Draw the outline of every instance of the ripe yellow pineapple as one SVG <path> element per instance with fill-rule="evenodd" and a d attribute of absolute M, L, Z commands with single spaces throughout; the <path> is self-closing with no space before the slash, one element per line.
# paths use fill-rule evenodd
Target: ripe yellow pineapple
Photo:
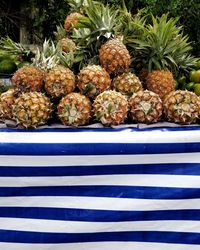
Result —
<path fill-rule="evenodd" d="M 78 18 L 84 16 L 82 15 L 81 14 L 77 12 L 74 12 L 70 14 L 66 17 L 64 25 L 64 27 L 66 31 L 70 31 L 74 25 L 78 24 L 79 20 L 78 22 Z"/>
<path fill-rule="evenodd" d="M 113 76 L 117 76 L 127 71 L 131 62 L 130 55 L 125 45 L 118 39 L 111 39 L 106 42 L 106 43 L 102 45 L 99 52 L 99 56 L 101 65 L 109 74 Z"/>
<path fill-rule="evenodd" d="M 157 122 L 160 118 L 162 114 L 162 102 L 159 96 L 153 92 L 146 90 L 144 91 L 140 91 L 136 93 L 129 99 L 130 115 L 132 119 L 134 121 L 148 124 Z"/>
<path fill-rule="evenodd" d="M 4 120 L 5 119 L 12 119 L 13 115 L 12 114 L 12 106 L 16 98 L 14 94 L 14 89 L 9 89 L 9 90 L 1 94 L 0 99 L 0 118 Z"/>
<path fill-rule="evenodd" d="M 141 90 L 142 90 L 142 85 L 138 77 L 134 74 L 129 72 L 130 73 L 124 73 L 121 75 L 113 79 L 112 84 L 113 88 L 117 91 L 121 93 L 130 97 L 132 94 L 137 92 Z"/>
<path fill-rule="evenodd" d="M 72 92 L 75 88 L 75 76 L 73 72 L 69 69 L 63 66 L 61 66 L 59 65 L 50 70 L 46 75 L 45 82 L 45 89 L 48 94 L 49 95 L 54 98 L 59 98 L 64 96 Z"/>
<path fill-rule="evenodd" d="M 40 125 L 42 125 L 46 123 L 50 117 L 52 112 L 52 106 L 49 99 L 43 94 L 39 92 L 30 92 L 28 93 L 22 93 L 15 101 L 13 105 L 13 111 L 12 109 L 14 119 L 17 121 L 17 124 L 21 125 L 26 128 L 36 127 Z"/>
<path fill-rule="evenodd" d="M 93 98 L 97 96 L 97 95 L 110 88 L 111 81 L 110 78 L 109 74 L 100 66 L 98 65 L 89 65 L 81 70 L 78 76 L 78 87 L 80 90 L 82 94 L 84 94 L 89 97 Z"/>
<path fill-rule="evenodd" d="M 146 79 L 146 82 L 148 90 L 152 91 L 158 94 L 162 100 L 164 99 L 166 95 L 175 90 L 175 85 L 176 83 L 171 72 L 167 70 L 153 70 L 151 73 L 150 71 Z"/>
<path fill-rule="evenodd" d="M 73 126 L 77 126 L 84 125 L 88 123 L 91 116 L 91 103 L 89 99 L 83 95 L 78 93 L 71 93 L 62 98 L 57 108 L 58 112 L 58 115 L 60 119 L 63 124 Z"/>
<path fill-rule="evenodd" d="M 12 80 L 12 83 L 13 87 L 16 91 L 17 92 L 23 92 L 38 91 L 38 92 L 42 90 L 44 81 L 45 73 L 40 69 L 36 67 L 32 66 L 24 66 L 16 71 L 11 80 Z"/>
<path fill-rule="evenodd" d="M 198 96 L 194 93 L 189 91 L 177 90 L 177 91 L 169 93 L 166 97 L 164 101 L 164 112 L 167 119 L 172 122 L 184 124 L 190 124 L 196 122 L 197 119 L 200 115 L 200 100 Z"/>
<path fill-rule="evenodd" d="M 93 108 L 94 114 L 97 120 L 106 125 L 116 125 L 120 124 L 124 122 L 127 116 L 128 110 L 128 102 L 124 96 L 120 93 L 112 90 L 107 90 L 100 94 L 96 97 L 93 104 Z"/>

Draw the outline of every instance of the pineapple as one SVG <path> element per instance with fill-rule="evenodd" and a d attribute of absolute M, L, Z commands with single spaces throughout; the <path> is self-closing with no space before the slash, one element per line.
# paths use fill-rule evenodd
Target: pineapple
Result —
<path fill-rule="evenodd" d="M 93 106 L 94 116 L 95 114 L 96 119 L 105 125 L 116 125 L 120 124 L 124 122 L 127 116 L 128 110 L 128 102 L 124 96 L 120 93 L 112 90 L 107 90 L 97 96 L 94 101 Z"/>
<path fill-rule="evenodd" d="M 93 98 L 95 97 L 102 92 L 110 88 L 110 86 L 111 82 L 109 74 L 100 66 L 98 65 L 89 65 L 81 70 L 78 76 L 78 86 L 82 94 L 84 94 L 89 97 Z"/>
<path fill-rule="evenodd" d="M 142 90 L 142 85 L 140 81 L 136 75 L 132 73 L 128 72 L 130 73 L 124 73 L 121 75 L 113 79 L 112 84 L 114 89 L 119 92 L 125 95 L 130 97 L 134 93 L 138 92 L 138 91 Z"/>
<path fill-rule="evenodd" d="M 84 12 L 84 7 L 88 5 L 88 1 L 92 1 L 90 0 L 68 0 L 67 2 L 70 7 L 70 10 L 71 14 L 67 16 L 65 21 L 64 26 L 66 30 L 66 31 L 70 31 L 74 25 L 78 24 L 79 22 L 78 18 L 83 16 L 84 15 L 80 14 Z"/>
<path fill-rule="evenodd" d="M 177 90 L 177 91 L 169 93 L 166 97 L 164 101 L 164 113 L 167 119 L 172 122 L 184 124 L 190 124 L 196 122 L 196 121 L 200 114 L 200 100 L 198 96 L 195 93 L 187 91 L 181 90 Z"/>
<path fill-rule="evenodd" d="M 58 41 L 58 44 L 64 52 L 69 53 L 67 52 L 72 52 L 76 50 L 76 45 L 73 40 L 67 37 L 67 34 L 65 29 L 61 26 L 57 26 L 57 32 L 54 33 L 55 36 L 57 41 Z"/>
<path fill-rule="evenodd" d="M 173 75 L 176 77 L 182 72 L 187 72 L 185 71 L 190 70 L 195 63 L 196 59 L 190 55 L 192 47 L 188 41 L 188 37 L 183 35 L 182 27 L 177 26 L 178 19 L 171 18 L 169 20 L 167 14 L 165 14 L 160 17 L 154 17 L 152 14 L 152 24 L 146 23 L 143 28 L 143 32 L 138 33 L 134 38 L 128 40 L 127 46 L 130 48 L 130 53 L 134 54 L 135 58 L 139 58 L 139 61 L 143 62 L 143 68 L 147 69 L 149 73 L 146 79 L 147 88 L 151 91 L 156 92 L 164 100 L 164 96 L 170 92 L 175 90 L 175 81 Z"/>
<path fill-rule="evenodd" d="M 37 92 L 30 92 L 28 93 L 22 93 L 15 101 L 13 105 L 13 109 L 12 110 L 14 119 L 17 121 L 17 124 L 21 125 L 26 128 L 37 127 L 37 126 L 45 124 L 47 122 L 51 115 L 52 110 L 52 106 L 49 100 L 44 94 Z"/>
<path fill-rule="evenodd" d="M 87 64 L 100 64 L 98 55 L 101 45 L 107 41 L 115 36 L 117 28 L 120 22 L 119 14 L 119 10 L 117 10 L 109 5 L 104 5 L 101 1 L 97 1 L 87 0 L 83 5 L 83 9 L 85 16 L 79 19 L 79 23 L 73 31 L 72 36 L 80 50 L 84 52 L 82 55 L 83 58 L 82 63 Z"/>
<path fill-rule="evenodd" d="M 60 47 L 61 47 L 64 52 L 69 53 L 67 52 L 72 52 L 76 50 L 76 45 L 73 41 L 73 40 L 66 37 L 61 39 L 60 39 L 58 43 Z"/>
<path fill-rule="evenodd" d="M 147 89 L 154 92 L 158 94 L 162 100 L 163 100 L 168 93 L 175 90 L 175 85 L 176 83 L 171 72 L 167 70 L 153 70 L 153 71 L 149 73 L 146 79 Z"/>
<path fill-rule="evenodd" d="M 72 28 L 73 26 L 78 24 L 79 22 L 78 18 L 82 17 L 83 15 L 77 12 L 74 12 L 70 14 L 66 17 L 64 25 L 65 30 L 69 32 Z"/>
<path fill-rule="evenodd" d="M 47 40 L 48 41 L 45 40 L 43 44 L 42 49 L 37 51 L 33 64 L 41 68 L 46 72 L 44 80 L 44 87 L 46 91 L 50 96 L 54 98 L 58 98 L 63 96 L 73 91 L 75 87 L 75 77 L 72 71 L 68 68 L 68 64 L 70 64 L 73 60 L 72 61 L 69 55 L 64 52 L 57 46 L 51 41 Z"/>
<path fill-rule="evenodd" d="M 16 99 L 15 95 L 14 94 L 14 89 L 9 89 L 9 90 L 1 94 L 0 99 L 0 118 L 4 120 L 5 119 L 12 119 L 13 115 L 12 114 L 12 106 L 14 102 Z"/>
<path fill-rule="evenodd" d="M 17 92 L 23 92 L 38 91 L 38 92 L 42 90 L 44 81 L 45 73 L 40 69 L 36 67 L 32 66 L 24 66 L 16 71 L 11 80 L 12 82 L 13 87 L 16 91 Z"/>
<path fill-rule="evenodd" d="M 102 45 L 99 52 L 99 56 L 101 65 L 109 74 L 113 76 L 117 76 L 127 71 L 131 62 L 130 54 L 129 53 L 125 45 L 118 39 L 111 39 L 106 42 L 106 43 Z"/>
<path fill-rule="evenodd" d="M 89 99 L 83 95 L 82 95 L 78 93 L 71 93 L 62 98 L 57 108 L 58 112 L 58 115 L 60 119 L 63 124 L 73 126 L 77 126 L 84 125 L 88 123 L 91 116 L 91 103 Z"/>
<path fill-rule="evenodd" d="M 146 90 L 144 91 L 140 91 L 136 93 L 129 99 L 130 115 L 132 119 L 134 121 L 148 124 L 157 122 L 160 118 L 162 114 L 162 102 L 159 96 L 153 92 Z"/>
<path fill-rule="evenodd" d="M 52 69 L 46 74 L 45 81 L 45 89 L 48 94 L 49 95 L 54 98 L 59 98 L 64 96 L 72 92 L 75 88 L 75 76 L 73 72 L 69 69 L 63 66 L 58 65 Z"/>

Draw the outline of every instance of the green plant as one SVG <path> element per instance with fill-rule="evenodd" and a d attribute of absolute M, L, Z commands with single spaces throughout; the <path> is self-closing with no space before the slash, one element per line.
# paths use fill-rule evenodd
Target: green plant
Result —
<path fill-rule="evenodd" d="M 136 36 L 136 39 L 130 39 L 129 44 L 132 48 L 138 58 L 139 57 L 142 61 L 144 67 L 151 71 L 154 69 L 158 69 L 159 70 L 164 69 L 172 71 L 173 73 L 177 75 L 181 72 L 186 72 L 190 70 L 195 67 L 197 60 L 191 56 L 192 47 L 189 41 L 189 37 L 184 35 L 182 30 L 182 26 L 178 26 L 178 18 L 168 18 L 168 15 L 164 14 L 160 17 L 151 16 L 152 19 L 151 24 L 146 24 L 143 29 L 143 33 Z"/>

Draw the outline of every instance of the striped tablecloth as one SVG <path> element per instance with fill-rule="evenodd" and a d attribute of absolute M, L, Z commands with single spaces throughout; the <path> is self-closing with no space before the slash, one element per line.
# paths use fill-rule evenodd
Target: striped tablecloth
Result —
<path fill-rule="evenodd" d="M 4 129 L 0 129 L 0 250 L 7 250 L 200 250 L 200 128 L 196 127 L 187 128 L 145 129 L 102 129 L 50 130 L 46 129 L 34 131 Z"/>

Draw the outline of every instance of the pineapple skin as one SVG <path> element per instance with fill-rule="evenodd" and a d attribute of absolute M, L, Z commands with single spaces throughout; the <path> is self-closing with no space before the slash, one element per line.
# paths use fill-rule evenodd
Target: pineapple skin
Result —
<path fill-rule="evenodd" d="M 200 115 L 200 99 L 195 93 L 187 91 L 188 90 L 177 90 L 177 91 L 169 93 L 165 98 L 164 103 L 164 114 L 168 121 L 183 124 L 190 124 L 196 122 L 196 121 Z"/>
<path fill-rule="evenodd" d="M 12 110 L 12 106 L 14 103 L 16 99 L 14 92 L 15 94 L 14 89 L 9 89 L 9 90 L 1 94 L 0 99 L 0 118 L 4 120 L 5 119 L 12 119 L 13 117 Z"/>
<path fill-rule="evenodd" d="M 121 75 L 113 79 L 112 83 L 113 89 L 121 93 L 130 97 L 132 94 L 137 92 L 143 89 L 142 86 L 142 85 L 139 79 L 135 74 L 128 72 L 129 73 L 124 73 Z"/>
<path fill-rule="evenodd" d="M 111 80 L 109 75 L 101 66 L 97 65 L 89 65 L 81 70 L 79 74 L 77 79 L 78 85 L 78 87 L 81 93 L 86 95 L 87 97 L 94 98 L 99 94 L 103 92 L 104 91 L 109 89 L 111 84 Z"/>
<path fill-rule="evenodd" d="M 61 66 L 59 65 L 49 71 L 46 75 L 45 82 L 45 86 L 44 86 L 47 93 L 49 95 L 54 98 L 59 98 L 64 96 L 72 92 L 75 88 L 75 76 L 73 72 L 69 69 L 63 66 Z"/>
<path fill-rule="evenodd" d="M 131 119 L 137 122 L 145 123 L 147 124 L 156 123 L 160 118 L 162 114 L 163 106 L 162 101 L 159 96 L 159 95 L 147 90 L 143 91 L 140 91 L 136 93 L 129 99 L 130 115 Z"/>
<path fill-rule="evenodd" d="M 74 25 L 78 24 L 79 20 L 78 22 L 78 18 L 84 16 L 82 15 L 81 14 L 77 12 L 74 12 L 70 14 L 66 17 L 64 24 L 64 27 L 66 31 L 70 31 Z"/>
<path fill-rule="evenodd" d="M 91 116 L 91 103 L 89 99 L 85 96 L 81 94 L 77 93 L 71 93 L 62 98 L 57 108 L 58 112 L 58 115 L 61 121 L 64 125 L 73 126 L 77 127 L 78 126 L 88 124 Z"/>
<path fill-rule="evenodd" d="M 63 38 L 58 41 L 60 42 L 58 42 L 63 51 L 67 53 L 72 52 L 76 50 L 76 44 L 73 42 L 74 41 L 68 38 Z"/>
<path fill-rule="evenodd" d="M 24 66 L 16 71 L 11 80 L 12 82 L 13 87 L 16 91 L 17 92 L 21 93 L 22 92 L 38 91 L 39 93 L 42 89 L 44 84 L 45 72 L 36 67 L 32 66 Z"/>
<path fill-rule="evenodd" d="M 51 116 L 52 110 L 52 106 L 50 100 L 43 94 L 39 92 L 31 92 L 29 93 L 23 93 L 14 101 L 12 112 L 13 112 L 13 116 L 18 124 L 21 125 L 26 128 L 34 128 L 40 125 L 42 125 L 46 123 Z"/>
<path fill-rule="evenodd" d="M 175 81 L 171 72 L 167 70 L 153 70 L 152 72 L 148 73 L 148 75 L 146 79 L 147 89 L 153 92 L 158 94 L 162 100 L 163 100 L 168 93 L 175 90 Z"/>
<path fill-rule="evenodd" d="M 125 97 L 121 93 L 111 90 L 107 90 L 97 96 L 93 104 L 93 109 L 94 115 L 98 121 L 105 125 L 118 125 L 124 122 L 127 117 L 128 109 L 128 102 Z"/>
<path fill-rule="evenodd" d="M 112 40 L 108 40 L 105 44 L 104 43 L 101 47 L 99 51 L 99 57 L 101 65 L 109 74 L 115 77 L 127 71 L 131 62 L 130 54 L 129 53 L 125 45 L 118 39 L 110 39 Z"/>

